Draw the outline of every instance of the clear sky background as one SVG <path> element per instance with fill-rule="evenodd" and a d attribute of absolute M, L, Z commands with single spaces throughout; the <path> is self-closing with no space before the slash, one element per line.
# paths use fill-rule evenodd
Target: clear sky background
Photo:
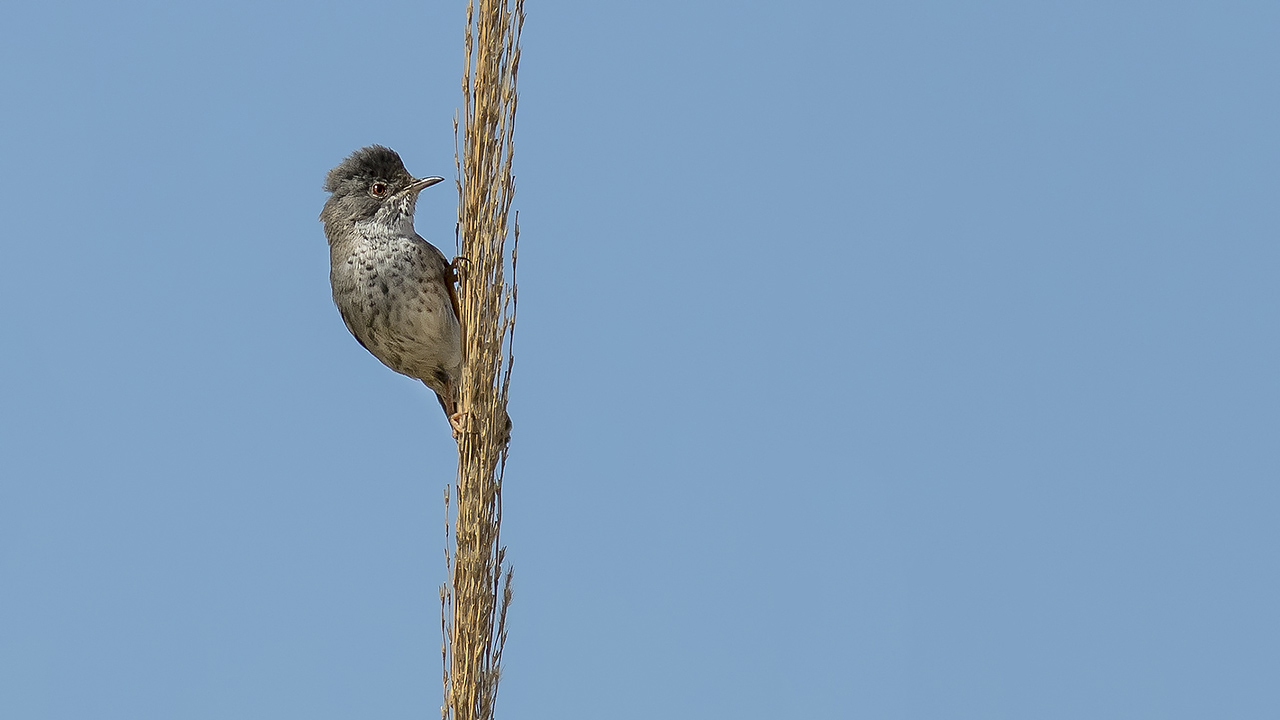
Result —
<path fill-rule="evenodd" d="M 1276 323 L 1280 294 L 1280 4 L 1273 2 L 528 2 L 516 165 L 522 235 L 519 324 L 505 530 L 517 585 L 498 713 L 504 718 L 1267 718 L 1280 717 L 1280 344 Z M 18 720 L 432 718 L 440 705 L 438 586 L 443 579 L 443 488 L 454 478 L 454 443 L 431 392 L 381 366 L 349 336 L 329 298 L 327 249 L 318 219 L 323 174 L 354 148 L 377 142 L 400 150 L 411 173 L 451 175 L 462 56 L 463 2 L 87 2 L 8 3 L 0 33 L 0 204 L 4 278 L 0 294 L 0 717 Z M 421 196 L 417 229 L 451 253 L 456 198 L 447 183 Z"/>

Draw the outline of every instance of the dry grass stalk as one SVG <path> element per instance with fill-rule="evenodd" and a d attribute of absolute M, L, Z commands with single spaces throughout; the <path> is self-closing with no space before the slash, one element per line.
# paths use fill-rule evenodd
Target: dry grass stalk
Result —
<path fill-rule="evenodd" d="M 459 395 L 459 409 L 464 415 L 464 430 L 458 438 L 459 456 L 453 553 L 445 552 L 451 580 L 441 589 L 444 672 L 443 720 L 489 720 L 493 718 L 511 594 L 511 571 L 503 572 L 505 548 L 501 544 L 501 491 L 506 458 L 507 420 L 506 408 L 512 359 L 510 350 L 516 311 L 514 276 L 519 229 L 508 221 L 514 187 L 511 170 L 520 34 L 524 19 L 522 0 L 468 0 L 465 42 L 464 101 L 458 165 L 459 298 L 463 331 L 464 368 Z M 504 249 L 509 229 L 514 230 L 510 255 Z M 508 267 L 513 281 L 506 283 Z M 450 501 L 446 490 L 446 517 Z"/>

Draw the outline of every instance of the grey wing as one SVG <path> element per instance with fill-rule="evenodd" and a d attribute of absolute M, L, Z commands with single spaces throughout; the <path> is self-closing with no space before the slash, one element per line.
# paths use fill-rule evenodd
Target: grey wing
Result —
<path fill-rule="evenodd" d="M 443 284 L 445 285 L 454 314 L 455 319 L 461 324 L 461 317 L 460 306 L 456 291 L 457 279 L 453 264 L 446 257 L 443 252 L 420 236 L 415 234 L 416 238 L 426 247 L 430 256 L 438 261 Z"/>

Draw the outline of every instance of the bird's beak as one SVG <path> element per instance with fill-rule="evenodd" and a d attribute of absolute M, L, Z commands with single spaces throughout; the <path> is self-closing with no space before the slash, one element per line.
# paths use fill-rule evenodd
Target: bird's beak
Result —
<path fill-rule="evenodd" d="M 416 180 L 409 184 L 402 192 L 417 192 L 443 181 L 445 178 L 433 176 Z"/>

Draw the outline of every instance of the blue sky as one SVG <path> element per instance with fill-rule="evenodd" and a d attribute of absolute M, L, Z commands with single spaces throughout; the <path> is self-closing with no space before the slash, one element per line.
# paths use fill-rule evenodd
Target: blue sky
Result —
<path fill-rule="evenodd" d="M 1280 192 L 1280 6 L 1269 2 L 529 3 L 517 145 L 521 299 L 505 530 L 517 582 L 499 716 L 526 718 L 1274 718 L 1280 710 L 1279 346 Z M 29 719 L 434 718 L 440 702 L 438 586 L 443 579 L 443 490 L 455 471 L 449 430 L 429 390 L 384 368 L 349 337 L 329 299 L 326 247 L 318 220 L 323 174 L 355 147 L 377 142 L 399 149 L 412 173 L 452 176 L 463 4 L 51 2 L 7 7 L 0 52 L 0 191 L 6 270 L 0 300 L 0 717 Z M 456 199 L 445 183 L 422 194 L 417 229 L 450 251 Z"/>

